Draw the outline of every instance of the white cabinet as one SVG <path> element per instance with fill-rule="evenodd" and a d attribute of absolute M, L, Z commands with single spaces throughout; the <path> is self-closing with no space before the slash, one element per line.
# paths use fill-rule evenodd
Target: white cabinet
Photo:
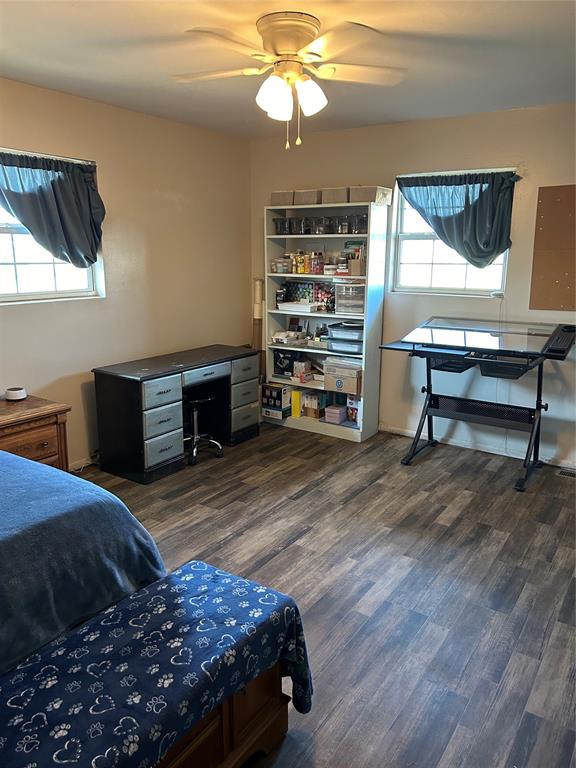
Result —
<path fill-rule="evenodd" d="M 289 417 L 280 421 L 263 417 L 266 422 L 361 442 L 378 432 L 380 373 L 380 352 L 385 279 L 386 238 L 389 207 L 384 204 L 368 203 L 265 207 L 265 329 L 267 382 L 277 384 L 283 384 L 304 390 L 325 390 L 322 380 L 298 384 L 274 370 L 274 354 L 276 350 L 295 351 L 321 364 L 326 357 L 352 358 L 362 362 L 361 404 L 357 423 L 335 424 L 307 416 Z M 364 335 L 360 353 L 331 353 L 323 346 L 274 344 L 270 339 L 279 332 L 288 329 L 292 317 L 300 317 L 300 323 L 309 327 L 355 319 L 364 321 Z M 286 254 L 300 251 L 309 254 L 322 252 L 325 261 L 335 261 L 350 241 L 361 243 L 365 259 L 365 275 L 342 275 L 319 273 L 294 273 L 288 270 L 290 260 L 281 258 Z M 277 291 L 287 288 L 290 299 L 306 293 L 321 296 L 332 289 L 339 294 L 333 312 L 319 311 L 302 313 L 277 308 Z M 306 259 L 306 268 L 310 269 L 310 259 Z"/>

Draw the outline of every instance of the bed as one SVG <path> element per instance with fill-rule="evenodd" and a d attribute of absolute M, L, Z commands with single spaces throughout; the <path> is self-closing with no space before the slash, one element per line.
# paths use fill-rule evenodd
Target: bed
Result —
<path fill-rule="evenodd" d="M 297 711 L 306 712 L 311 708 L 312 684 L 300 614 L 293 599 L 268 587 L 223 571 L 201 561 L 191 561 L 167 576 L 164 572 L 112 602 L 31 652 L 0 674 L 0 764 L 4 768 L 26 768 L 65 764 L 97 768 L 203 766 L 237 766 L 255 750 L 273 747 L 287 729 L 287 697 L 281 693 L 281 675 L 292 677 L 292 698 Z M 51 468 L 45 468 L 58 475 L 48 480 L 53 489 L 48 506 L 53 510 L 56 497 L 70 506 L 70 519 L 88 520 L 68 498 L 76 488 L 68 484 L 69 476 Z M 145 537 L 141 543 L 152 571 L 163 567 Z M 18 464 L 0 455 L 0 491 L 4 491 L 6 467 Z M 51 513 L 52 525 L 65 525 L 67 516 Z M 140 530 L 127 518 L 128 528 L 139 542 Z M 65 477 L 66 493 L 54 487 Z M 43 504 L 42 498 L 36 495 L 34 504 Z M 98 504 L 92 509 L 105 514 Z M 11 499 L 26 497 L 18 492 Z"/>
<path fill-rule="evenodd" d="M 122 502 L 112 494 L 80 478 L 49 466 L 0 451 L 0 672 L 11 667 L 30 652 L 116 601 L 167 574 L 162 559 L 153 539 Z"/>

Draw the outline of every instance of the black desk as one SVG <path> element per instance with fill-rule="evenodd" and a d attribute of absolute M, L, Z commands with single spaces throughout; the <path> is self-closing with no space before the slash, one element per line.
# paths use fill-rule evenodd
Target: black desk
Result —
<path fill-rule="evenodd" d="M 217 399 L 201 413 L 201 431 L 212 432 L 219 441 L 232 446 L 259 433 L 259 353 L 251 348 L 220 345 L 204 347 L 150 358 L 146 358 L 93 369 L 95 380 L 100 462 L 102 470 L 145 484 L 185 466 L 184 444 L 190 433 L 190 410 L 187 403 L 190 394 L 204 396 L 209 393 Z"/>
<path fill-rule="evenodd" d="M 575 342 L 576 326 L 433 317 L 398 341 L 382 345 L 381 349 L 407 352 L 411 356 L 420 357 L 426 359 L 426 385 L 421 388 L 426 396 L 414 440 L 402 463 L 409 465 L 417 454 L 438 444 L 433 435 L 433 417 L 438 417 L 523 431 L 530 433 L 524 463 L 524 473 L 515 484 L 516 491 L 525 490 L 527 480 L 534 469 L 542 466 L 539 455 L 542 411 L 548 411 L 548 404 L 542 401 L 544 361 L 549 360 L 564 360 Z M 479 367 L 481 375 L 494 378 L 517 379 L 530 370 L 537 368 L 537 384 L 534 408 L 470 399 L 433 392 L 432 375 L 433 370 L 451 373 L 461 373 L 474 367 Z M 427 421 L 427 439 L 422 445 L 419 438 Z"/>

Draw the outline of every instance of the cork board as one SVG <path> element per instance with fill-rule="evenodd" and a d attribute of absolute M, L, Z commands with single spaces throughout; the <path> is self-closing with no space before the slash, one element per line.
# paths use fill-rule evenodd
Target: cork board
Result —
<path fill-rule="evenodd" d="M 569 310 L 576 310 L 576 231 L 576 185 L 564 185 L 539 188 L 538 193 L 531 285 L 530 309 Z"/>

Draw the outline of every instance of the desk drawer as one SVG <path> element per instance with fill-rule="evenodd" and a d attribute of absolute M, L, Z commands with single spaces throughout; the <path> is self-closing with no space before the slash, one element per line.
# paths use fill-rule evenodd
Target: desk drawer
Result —
<path fill-rule="evenodd" d="M 145 467 L 148 468 L 155 465 L 176 457 L 183 453 L 183 430 L 179 429 L 148 440 L 144 441 L 145 463 Z"/>
<path fill-rule="evenodd" d="M 146 411 L 142 414 L 143 422 L 143 433 L 145 440 L 177 429 L 182 427 L 183 421 L 182 406 L 180 402 L 179 402 Z"/>
<path fill-rule="evenodd" d="M 58 436 L 56 424 L 44 427 L 37 428 L 4 436 L 0 436 L 0 449 L 33 460 L 38 460 L 53 456 L 58 453 Z"/>
<path fill-rule="evenodd" d="M 258 423 L 259 413 L 259 401 L 231 410 L 231 429 L 232 433 L 243 429 Z"/>
<path fill-rule="evenodd" d="M 232 361 L 232 382 L 233 384 L 257 378 L 259 374 L 259 354 L 255 354 L 250 356 Z"/>
<path fill-rule="evenodd" d="M 144 382 L 142 385 L 142 406 L 143 410 L 147 410 L 162 405 L 175 402 L 182 399 L 182 394 L 181 375 L 177 374 Z"/>
<path fill-rule="evenodd" d="M 216 379 L 229 376 L 231 371 L 230 362 L 226 362 L 187 371 L 182 374 L 182 385 L 187 386 L 200 383 L 212 379 Z"/>
<path fill-rule="evenodd" d="M 231 404 L 232 408 L 237 408 L 258 400 L 258 378 L 238 384 L 232 385 L 231 392 Z"/>

